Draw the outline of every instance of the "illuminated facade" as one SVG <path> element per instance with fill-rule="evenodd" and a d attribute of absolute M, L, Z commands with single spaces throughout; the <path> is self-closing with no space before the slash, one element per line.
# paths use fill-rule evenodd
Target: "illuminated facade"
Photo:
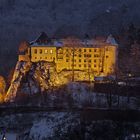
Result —
<path fill-rule="evenodd" d="M 71 39 L 72 44 L 66 41 L 68 39 L 47 41 L 45 35 L 41 35 L 38 39 L 30 44 L 27 51 L 22 54 L 19 54 L 19 61 L 29 61 L 34 62 L 43 61 L 52 62 L 56 64 L 56 72 L 60 72 L 64 70 L 69 71 L 86 71 L 92 73 L 96 76 L 105 76 L 114 74 L 117 64 L 117 48 L 118 46 L 116 42 L 112 36 L 110 35 L 107 39 L 103 40 L 99 39 L 78 41 L 74 41 L 74 39 Z"/>

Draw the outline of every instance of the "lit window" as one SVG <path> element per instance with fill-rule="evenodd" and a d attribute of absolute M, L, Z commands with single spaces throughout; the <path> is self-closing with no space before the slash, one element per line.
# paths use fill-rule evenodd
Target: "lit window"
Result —
<path fill-rule="evenodd" d="M 51 55 L 53 52 L 53 50 L 50 50 Z"/>
<path fill-rule="evenodd" d="M 45 50 L 45 53 L 48 53 L 48 50 Z"/>
<path fill-rule="evenodd" d="M 36 50 L 35 48 L 34 53 L 37 54 L 37 49 Z"/>

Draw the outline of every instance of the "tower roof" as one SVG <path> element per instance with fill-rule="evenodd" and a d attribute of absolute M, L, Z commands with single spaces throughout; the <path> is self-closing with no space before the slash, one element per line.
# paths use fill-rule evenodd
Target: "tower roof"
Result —
<path fill-rule="evenodd" d="M 48 36 L 45 32 L 42 32 L 39 37 L 35 40 L 35 43 L 44 44 L 48 44 L 46 43 L 50 42 L 50 38 Z"/>
<path fill-rule="evenodd" d="M 114 45 L 118 45 L 116 41 L 112 35 L 111 34 L 107 37 L 106 42 L 107 43 Z"/>

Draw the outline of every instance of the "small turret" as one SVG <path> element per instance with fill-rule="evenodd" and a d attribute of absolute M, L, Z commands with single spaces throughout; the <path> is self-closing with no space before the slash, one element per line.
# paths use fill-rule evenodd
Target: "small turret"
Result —
<path fill-rule="evenodd" d="M 106 41 L 106 43 L 113 45 L 117 46 L 115 45 L 119 46 L 118 45 L 115 39 L 112 35 L 111 33 L 107 38 Z"/>

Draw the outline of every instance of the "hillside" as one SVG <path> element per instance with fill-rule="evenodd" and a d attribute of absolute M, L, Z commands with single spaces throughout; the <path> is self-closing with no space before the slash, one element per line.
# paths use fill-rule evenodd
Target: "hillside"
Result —
<path fill-rule="evenodd" d="M 1 68 L 0 73 L 5 75 L 5 68 L 9 70 L 16 62 L 15 58 L 17 51 L 18 45 L 20 41 L 25 39 L 31 41 L 35 39 L 41 31 L 47 32 L 49 36 L 56 37 L 62 37 L 70 35 L 75 35 L 83 37 L 86 32 L 91 36 L 96 35 L 107 35 L 111 33 L 113 34 L 117 34 L 123 26 L 128 25 L 132 22 L 136 25 L 140 25 L 140 15 L 139 11 L 140 7 L 140 1 L 138 0 L 78 0 L 40 0 L 10 0 L 4 1 L 6 0 L 0 0 L 0 20 L 1 18 L 0 27 L 0 34 L 1 32 L 0 41 L 0 65 L 6 66 L 3 68 Z M 7 64 L 3 63 L 8 60 L 6 59 L 10 59 Z"/>

